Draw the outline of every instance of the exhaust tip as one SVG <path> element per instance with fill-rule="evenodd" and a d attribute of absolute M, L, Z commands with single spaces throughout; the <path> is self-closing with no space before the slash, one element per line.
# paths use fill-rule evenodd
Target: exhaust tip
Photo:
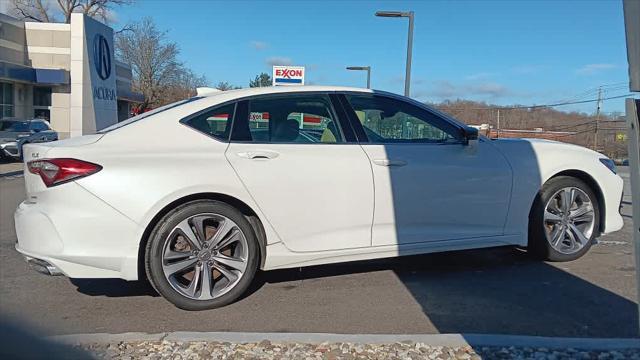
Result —
<path fill-rule="evenodd" d="M 63 273 L 55 266 L 42 259 L 30 258 L 26 258 L 27 262 L 31 268 L 38 272 L 46 275 L 55 276 L 63 275 Z"/>

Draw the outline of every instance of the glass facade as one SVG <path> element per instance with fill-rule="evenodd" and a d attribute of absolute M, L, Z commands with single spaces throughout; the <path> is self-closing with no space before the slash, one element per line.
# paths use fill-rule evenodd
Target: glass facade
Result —
<path fill-rule="evenodd" d="M 52 89 L 51 87 L 42 87 L 38 86 L 33 88 L 33 106 L 34 112 L 33 117 L 50 121 L 50 109 L 52 101 L 51 99 Z"/>
<path fill-rule="evenodd" d="M 14 99 L 14 89 L 13 84 L 6 83 L 0 82 L 0 119 L 9 118 L 14 117 L 15 108 Z"/>

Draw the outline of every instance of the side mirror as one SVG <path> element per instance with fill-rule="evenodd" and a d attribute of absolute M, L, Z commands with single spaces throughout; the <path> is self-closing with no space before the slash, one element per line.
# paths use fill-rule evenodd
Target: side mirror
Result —
<path fill-rule="evenodd" d="M 466 151 L 469 155 L 473 155 L 477 152 L 479 140 L 478 139 L 478 129 L 471 127 L 465 127 L 463 130 L 464 139 L 465 139 L 466 148 L 465 153 Z"/>
<path fill-rule="evenodd" d="M 478 141 L 478 129 L 477 129 L 473 127 L 465 127 L 463 130 L 463 134 L 465 141 L 469 144 L 474 141 Z"/>

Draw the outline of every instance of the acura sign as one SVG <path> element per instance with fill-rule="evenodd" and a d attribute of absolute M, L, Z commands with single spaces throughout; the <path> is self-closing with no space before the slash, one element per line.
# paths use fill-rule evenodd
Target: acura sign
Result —
<path fill-rule="evenodd" d="M 105 80 L 110 77 L 111 73 L 111 53 L 108 41 L 104 36 L 100 34 L 96 34 L 93 41 L 93 48 L 94 66 L 97 73 L 100 79 Z"/>
<path fill-rule="evenodd" d="M 117 99 L 116 89 L 111 85 L 113 81 L 107 81 L 111 77 L 113 66 L 112 62 L 113 56 L 110 43 L 104 35 L 98 32 L 93 38 L 92 51 L 93 68 L 97 76 L 101 81 L 94 82 L 94 86 L 92 88 L 94 100 L 109 101 L 109 102 L 118 100 Z"/>

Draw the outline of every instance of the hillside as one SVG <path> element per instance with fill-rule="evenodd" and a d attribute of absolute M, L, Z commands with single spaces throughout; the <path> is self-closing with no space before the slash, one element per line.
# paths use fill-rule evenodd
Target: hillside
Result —
<path fill-rule="evenodd" d="M 616 141 L 616 134 L 623 133 L 625 125 L 623 116 L 601 114 L 598 121 L 596 115 L 577 112 L 567 112 L 545 107 L 528 108 L 519 106 L 501 107 L 485 103 L 465 100 L 456 100 L 430 104 L 440 110 L 447 113 L 464 122 L 471 125 L 489 124 L 494 129 L 498 127 L 498 116 L 500 121 L 499 128 L 504 129 L 532 130 L 538 128 L 550 132 L 558 131 L 571 133 L 553 136 L 555 140 L 573 143 L 594 149 L 594 140 L 596 125 L 598 128 L 598 151 L 602 152 L 613 158 L 619 158 L 626 157 L 627 151 L 626 141 Z"/>

